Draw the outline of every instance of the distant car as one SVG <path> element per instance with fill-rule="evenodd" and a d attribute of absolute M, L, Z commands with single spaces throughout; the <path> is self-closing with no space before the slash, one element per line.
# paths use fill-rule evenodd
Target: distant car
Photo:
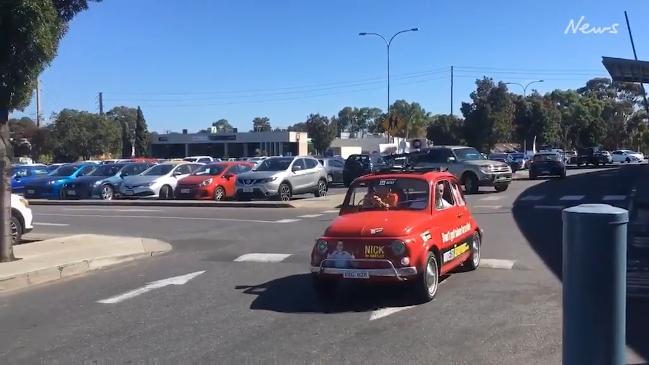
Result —
<path fill-rule="evenodd" d="M 318 197 L 326 195 L 328 190 L 326 172 L 323 166 L 315 159 L 309 156 L 298 156 L 294 157 L 272 157 L 266 159 L 249 172 L 239 175 L 237 179 L 237 198 L 241 200 L 248 200 L 252 198 L 277 198 L 283 201 L 288 201 L 295 195 L 311 193 Z"/>
<path fill-rule="evenodd" d="M 16 165 L 12 167 L 10 174 L 11 174 L 11 182 L 12 192 L 18 194 L 22 194 L 24 190 L 24 186 L 31 180 L 36 177 L 47 175 L 49 172 L 45 165 Z"/>
<path fill-rule="evenodd" d="M 510 154 L 504 153 L 493 153 L 488 156 L 489 160 L 502 162 L 505 163 L 510 166 L 512 172 L 516 172 L 517 171 L 523 167 L 522 161 L 516 161 L 512 158 Z"/>
<path fill-rule="evenodd" d="M 517 171 L 518 170 L 522 170 L 530 168 L 529 167 L 530 162 L 531 162 L 529 158 L 525 153 L 520 152 L 516 152 L 509 155 L 514 165 L 512 168 L 513 171 L 515 165 Z"/>
<path fill-rule="evenodd" d="M 204 163 L 217 162 L 216 159 L 210 156 L 189 156 L 182 159 L 183 160 L 187 162 Z"/>
<path fill-rule="evenodd" d="M 33 230 L 33 217 L 31 208 L 29 208 L 29 202 L 25 199 L 15 194 L 11 194 L 11 213 L 12 211 L 10 226 L 11 235 L 13 244 L 19 244 L 23 235 Z"/>
<path fill-rule="evenodd" d="M 644 156 L 642 153 L 636 152 L 629 150 L 616 150 L 611 153 L 612 158 L 612 162 L 623 163 L 641 162 L 644 161 Z"/>
<path fill-rule="evenodd" d="M 343 171 L 343 183 L 347 188 L 353 181 L 353 180 L 359 177 L 379 170 L 385 167 L 386 165 L 385 161 L 382 156 L 375 154 L 352 154 L 346 159 Z"/>
<path fill-rule="evenodd" d="M 188 176 L 203 164 L 183 162 L 169 162 L 153 166 L 138 175 L 125 177 L 119 189 L 121 198 L 157 198 L 163 200 L 173 199 L 174 195 L 174 190 L 177 185 L 178 181 Z"/>
<path fill-rule="evenodd" d="M 611 157 L 601 153 L 603 151 L 598 147 L 588 147 L 586 148 L 579 148 L 577 151 L 577 155 L 576 162 L 577 166 L 586 165 L 584 166 L 592 165 L 596 167 L 600 165 L 604 165 L 611 162 Z"/>
<path fill-rule="evenodd" d="M 343 178 L 344 162 L 338 158 L 332 157 L 326 157 L 318 159 L 318 160 L 323 167 L 324 167 L 327 174 L 327 182 L 330 184 L 336 184 L 343 183 Z"/>
<path fill-rule="evenodd" d="M 541 176 L 558 176 L 561 178 L 566 178 L 566 166 L 564 160 L 558 153 L 551 152 L 537 153 L 533 156 L 529 171 L 529 179 L 533 180 Z"/>
<path fill-rule="evenodd" d="M 610 152 L 608 151 L 603 150 L 598 153 L 598 154 L 602 159 L 604 162 L 604 164 L 608 164 L 612 163 L 612 156 Z"/>
<path fill-rule="evenodd" d="M 251 162 L 255 164 L 256 165 L 258 165 L 263 161 L 269 157 L 262 156 L 260 157 L 253 157 L 246 160 L 249 162 Z"/>
<path fill-rule="evenodd" d="M 104 200 L 112 200 L 119 192 L 119 187 L 125 177 L 137 175 L 141 173 L 153 165 L 147 163 L 113 163 L 100 166 L 91 173 L 65 185 L 63 189 L 65 198 L 85 199 L 94 198 L 98 198 Z"/>
<path fill-rule="evenodd" d="M 204 165 L 194 171 L 191 175 L 179 180 L 175 190 L 175 195 L 176 199 L 211 199 L 219 201 L 229 198 L 233 198 L 236 194 L 236 179 L 238 175 L 249 171 L 254 167 L 254 163 L 244 162 L 220 162 Z"/>
<path fill-rule="evenodd" d="M 77 178 L 89 174 L 96 169 L 99 165 L 93 163 L 89 164 L 85 163 L 74 163 L 61 166 L 47 175 L 36 177 L 25 185 L 24 192 L 24 196 L 29 199 L 35 198 L 62 199 L 65 197 L 63 191 L 63 186 L 73 181 Z"/>

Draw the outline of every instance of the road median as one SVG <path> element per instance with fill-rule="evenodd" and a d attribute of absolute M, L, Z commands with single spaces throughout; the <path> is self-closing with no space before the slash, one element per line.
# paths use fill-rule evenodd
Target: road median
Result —
<path fill-rule="evenodd" d="M 159 240 L 135 237 L 111 236 L 88 234 L 60 237 L 14 246 L 14 254 L 19 260 L 0 264 L 0 293 L 63 279 L 118 264 L 148 257 L 166 252 L 172 249 L 170 244 Z"/>

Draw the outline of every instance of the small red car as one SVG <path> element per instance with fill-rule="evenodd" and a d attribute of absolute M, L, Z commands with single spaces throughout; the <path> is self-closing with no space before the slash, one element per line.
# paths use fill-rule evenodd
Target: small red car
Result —
<path fill-rule="evenodd" d="M 202 166 L 190 175 L 178 181 L 175 191 L 175 195 L 176 199 L 196 199 L 207 200 L 211 199 L 219 201 L 234 197 L 236 192 L 236 175 L 242 173 L 250 171 L 254 167 L 254 163 L 242 162 L 220 162 L 216 163 L 212 163 Z"/>
<path fill-rule="evenodd" d="M 467 207 L 458 181 L 451 173 L 425 170 L 424 171 L 380 172 L 358 178 L 350 186 L 338 216 L 316 242 L 311 255 L 311 271 L 315 290 L 321 295 L 330 295 L 339 280 L 411 282 L 420 301 L 431 301 L 436 294 L 440 276 L 460 267 L 466 270 L 474 270 L 479 266 L 482 232 Z"/>

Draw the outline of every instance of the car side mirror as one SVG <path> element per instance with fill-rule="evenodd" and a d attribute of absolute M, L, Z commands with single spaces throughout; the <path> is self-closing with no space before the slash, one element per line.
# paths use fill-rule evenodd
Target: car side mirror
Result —
<path fill-rule="evenodd" d="M 292 171 L 295 172 L 302 170 L 302 167 L 298 165 L 296 165 L 292 167 Z"/>
<path fill-rule="evenodd" d="M 174 177 L 178 177 L 179 176 L 183 174 L 179 171 L 174 171 L 173 175 Z"/>
<path fill-rule="evenodd" d="M 120 175 L 121 178 L 123 178 L 129 175 L 128 174 L 127 172 L 122 172 Z"/>
<path fill-rule="evenodd" d="M 224 177 L 222 178 L 226 178 L 224 179 L 229 180 L 235 176 L 232 174 L 226 174 L 222 176 Z"/>
<path fill-rule="evenodd" d="M 456 162 L 456 161 L 455 157 L 448 157 L 447 160 L 448 163 L 452 163 Z"/>

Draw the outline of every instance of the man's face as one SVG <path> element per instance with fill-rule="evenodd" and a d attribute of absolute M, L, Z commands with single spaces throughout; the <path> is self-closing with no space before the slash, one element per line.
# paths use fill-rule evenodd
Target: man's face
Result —
<path fill-rule="evenodd" d="M 438 196 L 441 197 L 442 197 L 442 196 L 444 192 L 444 185 L 442 184 L 438 184 L 437 187 Z"/>
<path fill-rule="evenodd" d="M 336 251 L 340 252 L 343 251 L 343 244 L 342 242 L 338 242 L 336 246 Z"/>

